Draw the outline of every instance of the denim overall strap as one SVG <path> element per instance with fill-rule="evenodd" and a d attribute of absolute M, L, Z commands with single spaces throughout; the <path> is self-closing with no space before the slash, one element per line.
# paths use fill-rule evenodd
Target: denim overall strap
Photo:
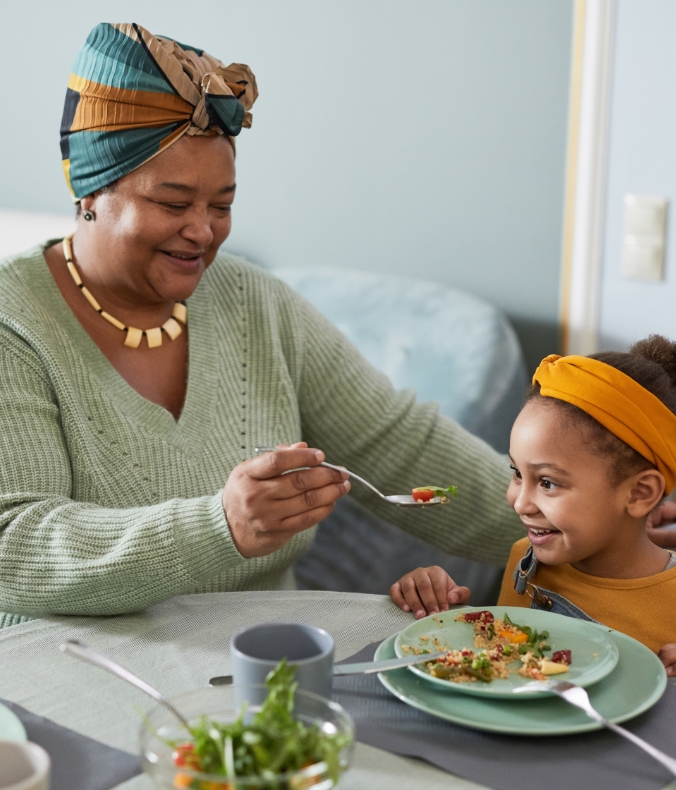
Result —
<path fill-rule="evenodd" d="M 530 608 L 544 610 L 574 618 L 594 622 L 599 622 L 592 618 L 562 595 L 535 585 L 531 581 L 536 572 L 538 562 L 531 545 L 527 552 L 517 565 L 514 572 L 514 587 L 517 593 L 521 595 L 528 593 L 532 599 Z M 527 589 L 531 588 L 532 592 Z"/>
<path fill-rule="evenodd" d="M 517 593 L 522 595 L 526 592 L 528 585 L 535 574 L 537 569 L 537 559 L 534 554 L 532 544 L 523 558 L 517 564 L 514 571 L 514 588 Z"/>
<path fill-rule="evenodd" d="M 555 592 L 531 584 L 533 590 L 530 608 L 542 610 L 594 623 L 600 623 L 563 596 Z"/>

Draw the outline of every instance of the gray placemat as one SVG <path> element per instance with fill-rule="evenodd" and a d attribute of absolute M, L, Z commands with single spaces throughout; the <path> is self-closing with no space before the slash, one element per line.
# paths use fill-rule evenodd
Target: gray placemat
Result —
<path fill-rule="evenodd" d="M 31 712 L 17 704 L 6 700 L 0 702 L 13 711 L 25 727 L 28 740 L 42 746 L 50 756 L 51 762 L 50 790 L 108 790 L 140 773 L 141 769 L 139 757 L 108 746 Z"/>
<path fill-rule="evenodd" d="M 667 770 L 643 752 L 620 737 L 606 730 L 569 736 L 533 738 L 481 732 L 445 721 L 406 705 L 384 688 L 375 675 L 334 676 L 334 697 L 352 716 L 356 724 L 358 741 L 400 755 L 422 759 L 453 774 L 485 785 L 496 790 L 523 790 L 528 787 L 538 787 L 550 790 L 661 790 L 672 778 Z M 630 730 L 669 755 L 676 756 L 676 680 L 670 679 L 664 696 L 652 709 L 624 725 Z M 345 661 L 352 662 L 372 660 L 378 644 L 371 644 Z"/>

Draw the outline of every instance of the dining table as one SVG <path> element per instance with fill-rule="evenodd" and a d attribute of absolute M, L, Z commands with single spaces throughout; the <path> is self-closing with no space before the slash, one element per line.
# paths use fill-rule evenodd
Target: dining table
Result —
<path fill-rule="evenodd" d="M 136 613 L 103 617 L 47 616 L 0 630 L 0 698 L 70 730 L 127 753 L 138 754 L 141 715 L 155 704 L 140 691 L 95 667 L 81 663 L 58 649 L 65 640 L 74 639 L 84 642 L 131 670 L 169 697 L 208 685 L 210 678 L 230 673 L 230 639 L 241 628 L 265 622 L 305 622 L 324 628 L 335 638 L 336 661 L 343 660 L 413 623 L 412 614 L 401 611 L 387 596 L 305 590 L 253 591 L 181 595 Z M 351 790 L 473 790 L 486 787 L 426 763 L 357 742 L 351 767 L 341 780 L 340 787 Z M 150 790 L 153 782 L 143 773 L 115 786 L 124 790 Z M 676 790 L 675 782 L 664 787 Z"/>

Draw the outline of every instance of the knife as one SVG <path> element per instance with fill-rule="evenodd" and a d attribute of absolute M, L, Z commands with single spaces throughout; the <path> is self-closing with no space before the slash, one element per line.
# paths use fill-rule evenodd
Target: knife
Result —
<path fill-rule="evenodd" d="M 365 674 L 393 670 L 438 659 L 446 655 L 448 650 L 434 653 L 422 654 L 387 660 L 353 663 L 349 664 L 333 665 L 333 675 Z M 209 682 L 209 686 L 229 685 L 234 681 L 231 675 L 212 677 Z"/>

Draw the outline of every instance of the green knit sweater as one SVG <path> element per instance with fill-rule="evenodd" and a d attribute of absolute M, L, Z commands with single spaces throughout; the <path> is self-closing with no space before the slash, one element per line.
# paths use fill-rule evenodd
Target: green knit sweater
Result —
<path fill-rule="evenodd" d="M 329 461 L 343 464 L 389 493 L 436 481 L 458 485 L 459 499 L 446 507 L 421 511 L 384 507 L 361 486 L 353 486 L 352 495 L 370 509 L 445 551 L 504 564 L 512 543 L 524 533 L 504 500 L 509 474 L 506 460 L 450 420 L 438 416 L 435 404 L 417 404 L 411 391 L 395 392 L 385 376 L 374 370 L 332 325 L 283 283 L 239 258 L 218 256 L 189 300 L 189 378 L 185 404 L 179 420 L 132 389 L 109 363 L 67 306 L 47 267 L 42 246 L 0 263 L 0 606 L 2 626 L 45 614 L 104 615 L 135 611 L 179 593 L 286 588 L 293 584 L 291 565 L 313 542 L 314 528 L 295 536 L 284 548 L 266 557 L 244 559 L 233 544 L 221 503 L 221 490 L 233 466 L 254 454 L 254 447 L 303 440 L 324 450 Z"/>

